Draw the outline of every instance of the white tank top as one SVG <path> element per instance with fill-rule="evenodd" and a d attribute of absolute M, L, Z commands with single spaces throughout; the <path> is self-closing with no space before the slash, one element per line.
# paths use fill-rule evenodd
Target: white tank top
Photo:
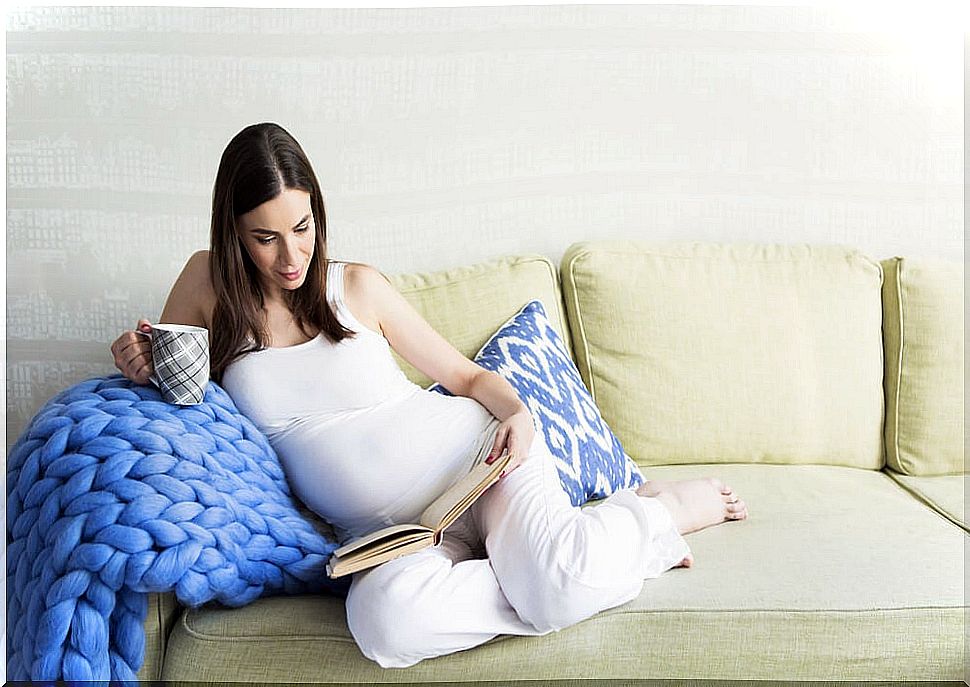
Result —
<path fill-rule="evenodd" d="M 386 338 L 358 321 L 343 302 L 345 262 L 328 263 L 327 298 L 341 323 L 359 334 L 333 345 L 322 333 L 302 344 L 250 353 L 234 361 L 224 372 L 222 385 L 242 413 L 265 434 L 276 451 L 294 495 L 333 525 L 341 543 L 393 523 L 416 522 L 424 507 L 488 455 L 499 421 L 475 399 L 429 392 L 409 381 L 395 362 Z"/>

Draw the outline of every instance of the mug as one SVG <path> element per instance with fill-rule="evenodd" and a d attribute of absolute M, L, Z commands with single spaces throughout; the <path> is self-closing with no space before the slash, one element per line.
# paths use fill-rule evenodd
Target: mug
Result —
<path fill-rule="evenodd" d="M 181 405 L 194 405 L 202 403 L 210 372 L 208 330 L 197 326 L 174 324 L 154 324 L 151 334 L 136 330 L 137 334 L 150 338 L 152 357 L 155 371 L 149 379 L 159 390 L 163 399 L 169 403 Z"/>

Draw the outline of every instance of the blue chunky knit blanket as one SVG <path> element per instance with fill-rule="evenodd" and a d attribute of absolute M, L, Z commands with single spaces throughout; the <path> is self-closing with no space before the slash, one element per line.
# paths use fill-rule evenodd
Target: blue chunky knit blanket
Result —
<path fill-rule="evenodd" d="M 182 407 L 165 404 L 154 387 L 134 385 L 121 375 L 86 380 L 55 396 L 41 409 L 12 449 L 7 464 L 7 679 L 12 680 L 133 680 L 144 659 L 144 625 L 148 592 L 174 592 L 181 603 L 192 608 L 213 600 L 228 606 L 242 606 L 263 595 L 320 592 L 347 594 L 348 579 L 329 580 L 324 569 L 336 543 L 327 536 L 321 522 L 292 497 L 277 458 L 265 437 L 238 411 L 225 391 L 210 381 L 203 405 Z"/>

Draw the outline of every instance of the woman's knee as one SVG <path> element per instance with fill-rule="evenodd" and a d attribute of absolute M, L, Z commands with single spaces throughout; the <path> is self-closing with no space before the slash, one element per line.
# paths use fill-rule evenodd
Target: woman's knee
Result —
<path fill-rule="evenodd" d="M 496 551 L 491 555 L 491 563 L 505 595 L 519 617 L 542 633 L 556 631 L 573 624 L 569 591 L 562 569 L 555 561 L 555 556 L 550 557 L 551 552 L 544 553 L 537 547 L 516 552 Z"/>
<path fill-rule="evenodd" d="M 610 570 L 589 558 L 607 554 L 602 549 L 603 543 L 594 536 L 595 528 L 582 527 L 584 523 L 574 522 L 543 545 L 534 546 L 524 554 L 497 566 L 493 557 L 493 565 L 510 602 L 520 617 L 541 632 L 557 631 L 586 619 L 602 610 L 636 598 L 642 584 L 636 585 L 623 570 Z M 504 552 L 498 552 L 497 557 L 503 557 Z"/>
<path fill-rule="evenodd" d="M 405 557 L 384 564 L 362 574 L 354 580 L 346 601 L 348 627 L 362 653 L 385 668 L 409 667 L 432 654 L 433 646 L 429 620 L 435 612 L 433 600 L 427 589 L 427 581 L 445 561 L 428 558 L 417 561 L 407 561 Z"/>
<path fill-rule="evenodd" d="M 539 574 L 534 580 L 530 593 L 520 595 L 513 605 L 519 617 L 543 634 L 568 627 L 586 618 L 591 614 L 582 613 L 577 602 L 581 601 L 568 589 L 552 582 L 547 571 L 545 575 Z"/>
<path fill-rule="evenodd" d="M 564 629 L 589 618 L 604 610 L 627 602 L 637 597 L 642 587 L 642 582 L 617 586 L 607 589 L 590 587 L 573 578 L 565 581 L 552 579 L 548 574 L 544 577 L 537 577 L 531 593 L 520 598 L 513 606 L 521 619 L 543 634 Z"/>

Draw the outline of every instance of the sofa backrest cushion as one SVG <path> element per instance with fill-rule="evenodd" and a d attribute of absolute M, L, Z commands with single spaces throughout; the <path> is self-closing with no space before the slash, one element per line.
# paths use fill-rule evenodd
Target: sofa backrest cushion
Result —
<path fill-rule="evenodd" d="M 428 322 L 439 333 L 468 358 L 472 358 L 496 331 L 532 299 L 540 299 L 545 304 L 549 320 L 571 350 L 556 266 L 548 258 L 538 255 L 502 257 L 473 265 L 433 272 L 388 275 L 389 280 Z M 430 385 L 432 380 L 394 353 L 394 357 L 408 378 L 423 387 Z"/>
<path fill-rule="evenodd" d="M 883 288 L 886 373 L 885 380 L 886 408 L 885 438 L 889 468 L 908 475 L 938 475 L 964 472 L 964 294 L 963 267 L 960 263 L 895 257 L 882 261 L 885 275 Z"/>
<path fill-rule="evenodd" d="M 829 464 L 879 470 L 884 464 L 881 317 L 881 266 L 854 250 L 840 246 L 611 242 L 573 244 L 563 256 L 561 267 L 564 295 L 578 367 L 604 417 L 628 452 L 641 465 L 740 462 L 744 463 Z"/>

